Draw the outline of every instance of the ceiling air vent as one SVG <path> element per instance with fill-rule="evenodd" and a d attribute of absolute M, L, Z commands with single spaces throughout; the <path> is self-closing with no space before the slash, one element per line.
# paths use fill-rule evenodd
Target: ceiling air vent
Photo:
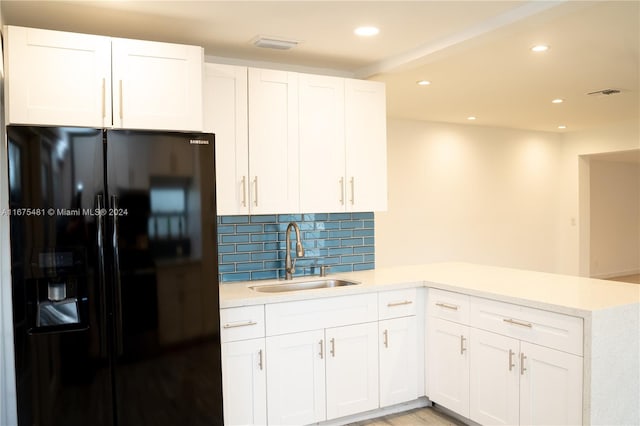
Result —
<path fill-rule="evenodd" d="M 252 41 L 255 46 L 263 48 L 268 48 L 280 50 L 288 50 L 292 48 L 298 46 L 299 42 L 295 40 L 285 39 L 274 37 L 258 36 Z"/>
<path fill-rule="evenodd" d="M 605 89 L 601 90 L 588 93 L 586 95 L 593 96 L 612 95 L 620 93 L 620 90 L 616 89 Z"/>

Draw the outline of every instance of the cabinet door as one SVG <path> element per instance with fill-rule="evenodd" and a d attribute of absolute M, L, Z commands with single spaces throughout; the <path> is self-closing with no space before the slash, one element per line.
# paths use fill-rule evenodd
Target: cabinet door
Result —
<path fill-rule="evenodd" d="M 504 425 L 515 425 L 519 423 L 519 370 L 518 366 L 519 346 L 518 340 L 478 329 L 470 328 L 470 419 L 481 424 Z"/>
<path fill-rule="evenodd" d="M 302 212 L 330 212 L 345 211 L 345 175 L 344 114 L 344 78 L 304 74 L 299 74 L 299 103 L 300 189 L 300 207 Z"/>
<path fill-rule="evenodd" d="M 71 126 L 102 127 L 111 125 L 111 45 L 109 37 L 9 26 L 7 30 L 7 61 L 6 86 L 8 101 L 8 123 Z"/>
<path fill-rule="evenodd" d="M 582 395 L 583 391 L 582 374 L 583 366 L 581 357 L 529 343 L 521 342 L 520 359 L 520 425 L 569 425 L 582 424 Z"/>
<path fill-rule="evenodd" d="M 326 416 L 325 405 L 325 361 L 324 330 L 319 330 L 267 337 L 266 341 L 268 358 L 267 402 L 268 410 L 268 423 L 274 425 L 296 425 L 313 423 L 325 420 Z"/>
<path fill-rule="evenodd" d="M 211 132 L 215 134 L 216 163 L 216 181 L 217 211 L 218 215 L 249 214 L 248 185 L 249 185 L 248 156 L 247 87 L 247 68 L 238 66 L 214 64 L 206 63 L 205 68 L 204 91 L 204 127 L 206 132 Z"/>
<path fill-rule="evenodd" d="M 267 421 L 266 408 L 266 381 L 265 358 L 265 338 L 242 341 L 232 342 L 222 344 L 222 368 L 224 415 L 224 425 L 265 425 Z"/>
<path fill-rule="evenodd" d="M 378 393 L 378 322 L 373 322 L 334 328 L 326 329 L 327 358 L 326 359 L 327 419 L 332 419 L 379 408 Z"/>
<path fill-rule="evenodd" d="M 378 211 L 387 209 L 387 176 L 385 87 L 383 83 L 361 80 L 347 79 L 345 83 L 345 121 L 346 149 L 347 209 L 351 211 Z"/>
<path fill-rule="evenodd" d="M 380 406 L 383 407 L 416 399 L 418 395 L 417 340 L 418 342 L 416 316 L 407 317 L 380 321 L 379 328 L 380 384 Z"/>
<path fill-rule="evenodd" d="M 250 209 L 252 214 L 279 213 L 294 213 L 299 211 L 298 159 L 298 85 L 296 73 L 280 71 L 250 68 L 248 72 L 249 130 Z"/>
<path fill-rule="evenodd" d="M 125 39 L 112 39 L 113 99 L 113 117 L 114 127 L 137 129 L 150 129 L 202 131 L 202 102 L 203 52 L 202 47 Z"/>
<path fill-rule="evenodd" d="M 469 417 L 469 354 L 468 347 L 469 327 L 437 318 L 429 318 L 429 339 L 427 343 L 429 358 L 428 362 L 430 399 L 465 417 Z"/>

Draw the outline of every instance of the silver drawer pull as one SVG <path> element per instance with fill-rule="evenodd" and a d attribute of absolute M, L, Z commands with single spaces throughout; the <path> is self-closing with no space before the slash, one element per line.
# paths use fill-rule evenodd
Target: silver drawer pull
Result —
<path fill-rule="evenodd" d="M 396 302 L 388 303 L 387 306 L 390 307 L 400 306 L 404 305 L 408 305 L 413 303 L 413 301 L 407 300 L 400 302 Z"/>
<path fill-rule="evenodd" d="M 459 307 L 455 305 L 453 305 L 441 302 L 437 302 L 436 305 L 437 306 L 448 309 L 457 311 Z"/>
<path fill-rule="evenodd" d="M 241 327 L 248 326 L 252 326 L 257 324 L 257 322 L 253 321 L 248 321 L 239 323 L 234 323 L 228 324 L 230 323 L 225 324 L 223 328 L 226 329 Z"/>
<path fill-rule="evenodd" d="M 510 318 L 508 319 L 503 319 L 503 321 L 513 325 L 524 326 L 522 327 L 532 328 L 532 324 L 530 323 L 521 322 Z"/>

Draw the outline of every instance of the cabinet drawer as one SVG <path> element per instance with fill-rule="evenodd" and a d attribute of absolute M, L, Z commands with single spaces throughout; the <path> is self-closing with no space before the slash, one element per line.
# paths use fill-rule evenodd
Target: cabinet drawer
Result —
<path fill-rule="evenodd" d="M 409 289 L 395 290 L 378 293 L 378 306 L 379 320 L 416 315 L 417 289 L 412 287 Z"/>
<path fill-rule="evenodd" d="M 436 317 L 464 324 L 469 324 L 469 296 L 463 294 L 430 288 L 428 295 L 428 311 L 430 316 Z"/>
<path fill-rule="evenodd" d="M 333 327 L 374 321 L 378 321 L 377 302 L 377 293 L 339 297 L 334 297 L 311 300 L 278 303 L 266 305 L 265 315 L 266 319 L 266 332 L 267 336 Z"/>
<path fill-rule="evenodd" d="M 232 308 L 221 309 L 220 313 L 221 343 L 263 337 L 265 336 L 264 311 L 264 305 L 251 306 Z"/>
<path fill-rule="evenodd" d="M 581 318 L 556 313 L 487 299 L 472 297 L 470 304 L 470 320 L 473 327 L 480 328 L 518 339 L 582 356 L 583 352 L 583 322 Z"/>

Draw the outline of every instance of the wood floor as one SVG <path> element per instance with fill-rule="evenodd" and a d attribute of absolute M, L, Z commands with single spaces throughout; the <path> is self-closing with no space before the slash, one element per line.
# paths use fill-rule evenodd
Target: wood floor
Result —
<path fill-rule="evenodd" d="M 464 426 L 465 424 L 445 414 L 430 407 L 420 408 L 401 413 L 386 416 L 374 419 L 349 424 L 348 426 L 424 426 Z"/>

